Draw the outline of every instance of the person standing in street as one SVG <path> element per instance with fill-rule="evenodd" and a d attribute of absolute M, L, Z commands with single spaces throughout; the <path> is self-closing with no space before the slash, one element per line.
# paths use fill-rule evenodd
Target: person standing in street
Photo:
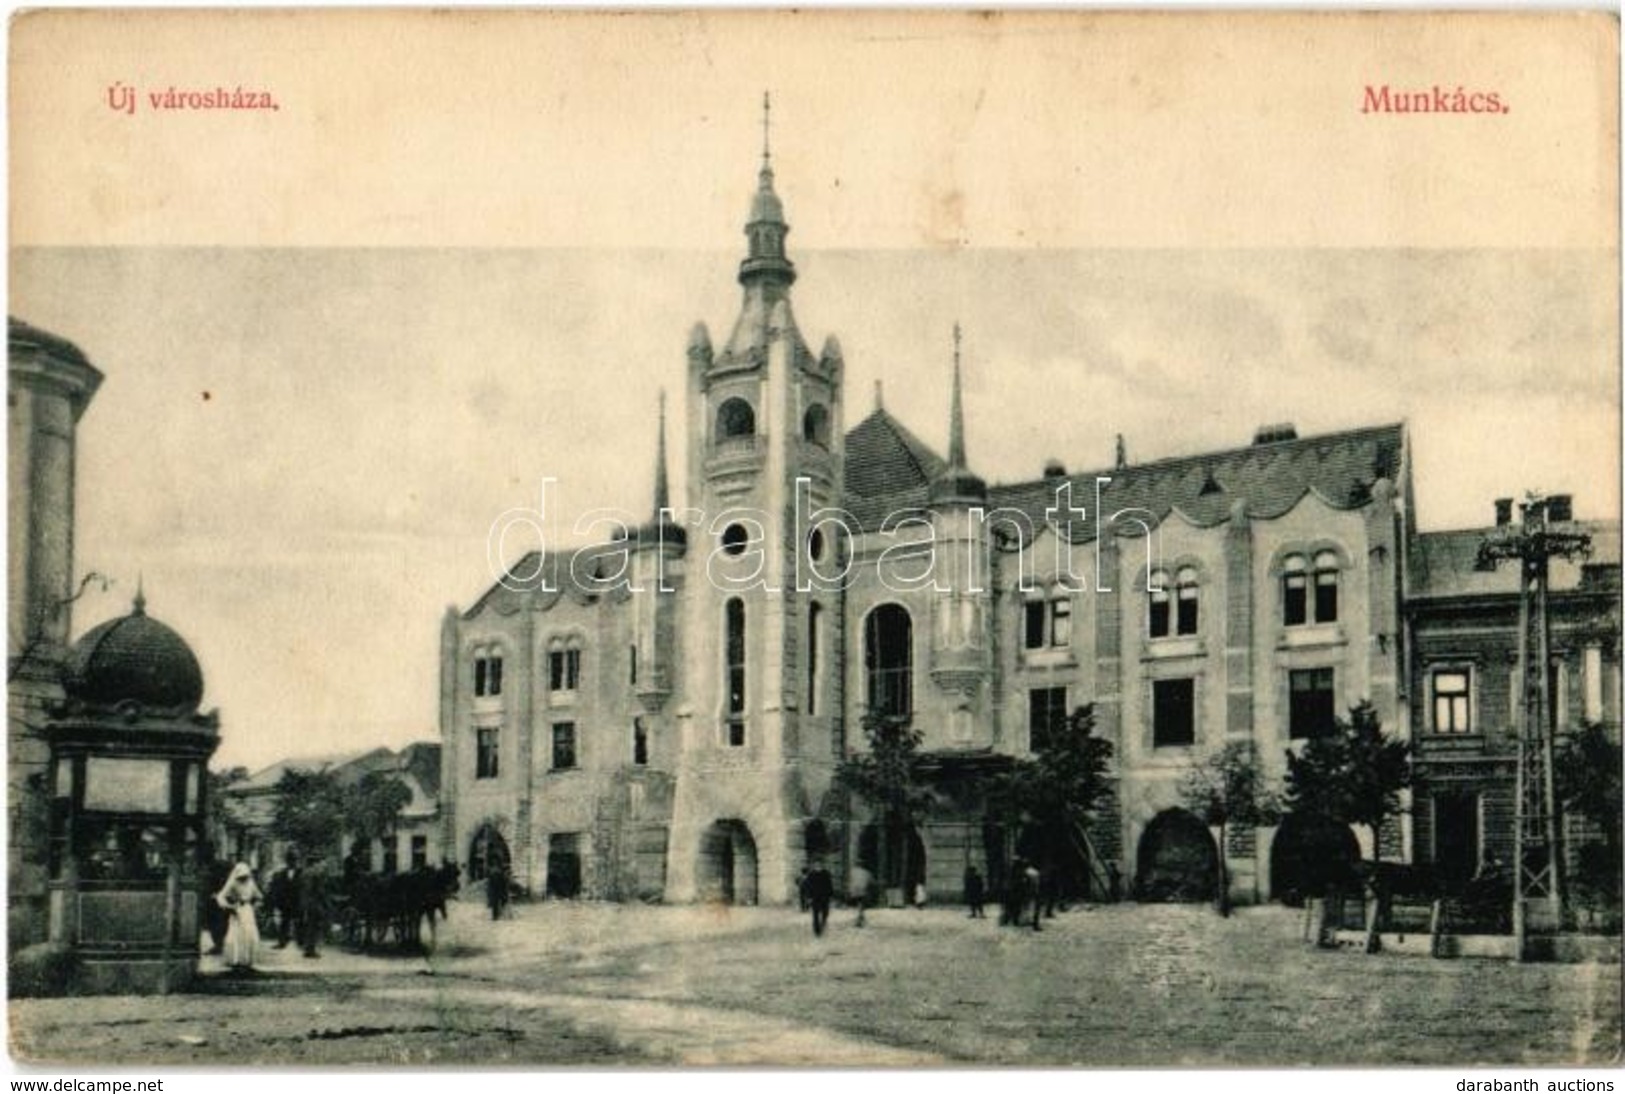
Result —
<path fill-rule="evenodd" d="M 863 865 L 854 865 L 850 876 L 849 897 L 856 904 L 857 910 L 854 926 L 862 928 L 866 921 L 866 911 L 871 883 L 871 874 Z"/>
<path fill-rule="evenodd" d="M 965 899 L 969 909 L 969 918 L 985 918 L 984 906 L 985 896 L 985 883 L 978 869 L 973 865 L 967 866 L 964 877 L 964 887 Z"/>
<path fill-rule="evenodd" d="M 813 865 L 803 881 L 803 890 L 806 902 L 812 912 L 812 926 L 815 937 L 821 937 L 826 929 L 834 889 L 833 879 L 827 867 L 821 861 Z"/>

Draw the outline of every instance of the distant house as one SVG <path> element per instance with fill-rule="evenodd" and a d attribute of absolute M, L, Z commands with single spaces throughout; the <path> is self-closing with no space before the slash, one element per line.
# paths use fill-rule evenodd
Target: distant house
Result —
<path fill-rule="evenodd" d="M 402 812 L 394 841 L 375 840 L 370 851 L 371 869 L 384 873 L 442 862 L 438 825 L 441 746 L 433 742 L 417 742 L 395 752 L 387 748 L 283 759 L 225 788 L 222 795 L 220 829 L 213 836 L 222 856 L 234 861 L 245 861 L 258 870 L 274 869 L 282 863 L 288 847 L 271 832 L 280 781 L 290 771 L 334 774 L 342 786 L 352 786 L 372 772 L 387 772 L 406 786 L 412 795 Z M 352 852 L 352 840 L 346 835 L 341 846 L 345 856 Z"/>

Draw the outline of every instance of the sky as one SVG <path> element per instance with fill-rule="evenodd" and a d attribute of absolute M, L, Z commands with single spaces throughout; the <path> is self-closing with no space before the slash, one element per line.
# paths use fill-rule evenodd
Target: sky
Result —
<path fill-rule="evenodd" d="M 488 585 L 487 530 L 504 510 L 535 504 L 543 477 L 561 514 L 617 505 L 640 517 L 650 504 L 658 390 L 670 393 L 673 446 L 684 436 L 684 346 L 697 319 L 724 340 L 740 301 L 735 275 L 761 148 L 761 91 L 773 91 L 773 160 L 791 228 L 795 314 L 811 347 L 835 333 L 846 354 L 846 428 L 872 410 L 877 379 L 889 410 L 939 449 L 946 443 L 953 323 L 963 325 L 967 438 L 972 466 L 993 482 L 1033 478 L 1051 457 L 1077 472 L 1109 465 L 1119 432 L 1133 461 L 1247 444 L 1260 424 L 1292 421 L 1302 435 L 1404 420 L 1410 425 L 1421 529 L 1486 524 L 1493 499 L 1534 489 L 1573 493 L 1583 518 L 1619 511 L 1618 28 L 1607 15 L 1253 16 L 927 13 L 667 13 L 644 15 L 424 12 L 42 12 L 12 28 L 8 311 L 78 343 L 108 378 L 81 424 L 76 569 L 113 579 L 75 605 L 75 631 L 126 611 L 139 578 L 153 613 L 195 646 L 223 726 L 217 764 L 258 767 L 281 758 L 436 737 L 439 620 Z M 1440 77 L 1498 90 L 1512 112 L 1491 118 L 1362 116 L 1365 84 L 1423 85 Z M 223 83 L 273 91 L 277 112 L 175 113 L 146 108 L 151 89 Z M 141 89 L 135 114 L 108 107 L 114 79 Z"/>
<path fill-rule="evenodd" d="M 605 505 L 641 518 L 650 506 L 659 389 L 670 395 L 674 486 L 681 497 L 686 333 L 700 319 L 722 340 L 738 307 L 737 251 L 23 249 L 12 256 L 12 312 L 76 341 L 108 377 L 80 426 L 77 567 L 115 580 L 76 605 L 76 631 L 124 611 L 140 577 L 153 615 L 175 626 L 196 647 L 224 728 L 218 763 L 259 766 L 284 756 L 430 739 L 437 734 L 438 632 L 447 605 L 467 607 L 489 582 L 487 531 L 504 510 L 536 504 L 544 476 L 564 521 Z M 940 451 L 945 449 L 953 322 L 962 324 L 968 450 L 974 467 L 993 482 L 1033 478 L 1052 456 L 1076 471 L 1109 466 L 1117 432 L 1135 461 L 1246 444 L 1260 424 L 1292 421 L 1302 435 L 1405 420 L 1414 444 L 1417 524 L 1425 530 L 1488 524 L 1492 499 L 1536 489 L 1573 492 L 1580 517 L 1617 515 L 1619 405 L 1611 305 L 1589 287 L 1607 280 L 1609 256 L 1582 252 L 1109 251 L 1032 254 L 1013 251 L 797 253 L 796 318 L 812 346 L 835 332 L 847 357 L 847 429 L 872 410 L 877 379 L 889 410 Z M 794 220 L 794 181 L 780 184 Z"/>

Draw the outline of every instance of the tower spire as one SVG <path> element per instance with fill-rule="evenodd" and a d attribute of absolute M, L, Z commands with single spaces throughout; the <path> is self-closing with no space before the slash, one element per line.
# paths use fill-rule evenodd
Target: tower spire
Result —
<path fill-rule="evenodd" d="M 987 494 L 986 483 L 970 471 L 967 464 L 962 401 L 961 360 L 962 329 L 956 320 L 953 331 L 954 345 L 950 421 L 950 433 L 947 466 L 931 487 L 930 498 L 933 503 L 963 503 L 985 501 Z"/>
<path fill-rule="evenodd" d="M 771 172 L 770 127 L 771 105 L 769 92 L 764 89 L 763 98 L 763 117 L 762 121 L 763 137 L 763 147 L 762 158 L 764 171 Z"/>
<path fill-rule="evenodd" d="M 670 508 L 667 468 L 666 445 L 666 393 L 662 387 L 659 394 L 659 420 L 657 438 L 657 453 L 654 492 L 654 519 L 659 522 L 663 511 Z"/>
<path fill-rule="evenodd" d="M 960 325 L 956 320 L 953 329 L 954 341 L 949 450 L 949 463 L 951 467 L 963 469 L 966 465 L 961 387 L 961 351 L 962 333 Z"/>
<path fill-rule="evenodd" d="M 138 578 L 137 589 L 132 603 L 133 615 L 145 615 L 146 599 L 144 593 L 144 573 L 138 570 Z"/>

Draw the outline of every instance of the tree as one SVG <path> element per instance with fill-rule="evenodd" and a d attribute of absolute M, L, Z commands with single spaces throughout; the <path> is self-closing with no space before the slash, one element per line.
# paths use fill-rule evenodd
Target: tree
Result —
<path fill-rule="evenodd" d="M 878 819 L 880 827 L 878 874 L 883 883 L 893 877 L 892 863 L 894 855 L 898 864 L 894 877 L 904 879 L 908 876 L 908 833 L 918 818 L 928 810 L 933 797 L 924 780 L 919 749 L 923 736 L 905 716 L 867 714 L 861 723 L 868 747 L 865 753 L 848 756 L 837 767 L 835 779 L 840 786 L 864 800 Z"/>
<path fill-rule="evenodd" d="M 1287 751 L 1287 802 L 1292 810 L 1336 823 L 1366 826 L 1371 833 L 1374 860 L 1381 860 L 1381 832 L 1387 820 L 1401 811 L 1400 794 L 1412 784 L 1411 744 L 1383 733 L 1378 712 L 1368 700 L 1350 708 L 1348 718 L 1339 717 L 1331 734 L 1309 740 L 1299 755 Z"/>
<path fill-rule="evenodd" d="M 274 837 L 299 848 L 308 857 L 337 857 L 341 835 L 350 830 L 344 790 L 331 773 L 288 769 L 277 783 L 277 797 L 270 828 Z"/>
<path fill-rule="evenodd" d="M 1622 793 L 1621 780 L 1622 750 L 1599 724 L 1587 722 L 1577 731 L 1561 738 L 1555 751 L 1553 772 L 1556 796 L 1563 808 L 1583 815 L 1601 828 L 1604 841 L 1601 853 L 1581 847 L 1579 879 L 1617 899 L 1621 840 Z"/>
<path fill-rule="evenodd" d="M 1277 822 L 1281 810 L 1277 795 L 1267 786 L 1265 777 L 1258 765 L 1256 753 L 1250 741 L 1234 741 L 1190 769 L 1181 785 L 1180 791 L 1183 804 L 1206 824 L 1219 830 L 1219 871 L 1217 904 L 1221 915 L 1228 915 L 1230 910 L 1226 861 L 1227 831 L 1231 824 L 1254 827 Z"/>
<path fill-rule="evenodd" d="M 1079 840 L 1110 784 L 1106 776 L 1112 752 L 1112 743 L 1094 735 L 1095 715 L 1093 703 L 1081 705 L 1035 741 L 1032 758 L 1015 761 L 1009 770 L 996 779 L 989 791 L 990 806 L 1017 826 L 1029 826 L 1039 834 L 1041 869 L 1046 875 L 1053 875 L 1062 861 L 1084 859 Z"/>
<path fill-rule="evenodd" d="M 400 814 L 411 801 L 411 790 L 391 771 L 373 771 L 367 773 L 346 795 L 346 830 L 355 839 L 369 844 L 374 840 L 391 840 L 397 835 Z"/>

